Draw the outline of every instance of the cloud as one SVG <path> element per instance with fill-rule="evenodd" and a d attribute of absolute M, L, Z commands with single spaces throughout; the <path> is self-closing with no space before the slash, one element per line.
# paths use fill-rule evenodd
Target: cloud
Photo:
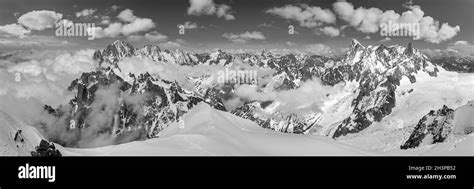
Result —
<path fill-rule="evenodd" d="M 284 19 L 297 21 L 301 25 L 299 26 L 310 28 L 314 28 L 321 25 L 325 23 L 330 24 L 335 23 L 336 19 L 335 14 L 331 10 L 327 9 L 323 9 L 319 7 L 314 6 L 314 7 L 309 6 L 305 4 L 298 6 L 290 5 L 286 5 L 282 7 L 276 7 L 269 9 L 265 11 L 266 13 L 282 17 Z"/>
<path fill-rule="evenodd" d="M 59 47 L 70 46 L 74 45 L 73 43 L 69 43 L 68 41 L 61 40 L 55 37 L 43 36 L 39 36 L 33 35 L 31 36 L 27 36 L 20 38 L 14 38 L 10 37 L 4 38 L 0 37 L 0 46 L 1 44 L 3 48 L 10 48 L 14 49 L 19 48 L 23 48 L 44 47 Z"/>
<path fill-rule="evenodd" d="M 150 30 L 156 27 L 155 23 L 151 19 L 147 18 L 141 18 L 134 15 L 132 10 L 128 9 L 121 12 L 117 16 L 120 20 L 126 22 L 124 23 L 116 22 L 112 23 L 105 28 L 99 27 L 92 28 L 93 32 L 95 32 L 96 38 L 115 38 L 124 36 L 127 37 L 141 32 L 145 32 Z M 111 21 L 107 17 L 105 23 Z"/>
<path fill-rule="evenodd" d="M 105 28 L 99 27 L 91 28 L 95 34 L 96 38 L 114 38 L 119 37 L 122 33 L 123 24 L 121 23 L 112 23 Z"/>
<path fill-rule="evenodd" d="M 428 57 L 433 58 L 450 57 L 448 56 L 464 57 L 469 56 L 474 57 L 474 45 L 472 44 L 467 41 L 457 41 L 449 44 L 446 49 L 425 49 L 421 51 L 426 54 Z"/>
<path fill-rule="evenodd" d="M 121 11 L 117 17 L 118 18 L 123 21 L 126 22 L 132 22 L 138 18 L 133 14 L 133 10 L 129 9 L 124 9 L 126 10 Z"/>
<path fill-rule="evenodd" d="M 385 37 L 385 38 L 379 41 L 380 42 L 382 43 L 385 42 L 391 41 L 391 38 L 389 37 Z"/>
<path fill-rule="evenodd" d="M 50 50 L 44 51 L 29 51 L 15 55 L 20 59 L 14 58 L 14 62 L 3 64 L 7 66 L 0 69 L 0 86 L 3 86 L 0 90 L 0 101 L 6 95 L 10 96 L 17 99 L 33 99 L 43 104 L 58 105 L 65 102 L 71 98 L 70 93 L 66 90 L 72 80 L 78 77 L 83 72 L 93 71 L 99 64 L 92 59 L 92 56 L 95 51 L 90 49 L 71 52 Z M 10 61 L 8 58 L 6 61 Z"/>
<path fill-rule="evenodd" d="M 232 8 L 228 5 L 224 4 L 215 4 L 213 0 L 189 0 L 190 4 L 190 6 L 187 11 L 188 15 L 194 15 L 198 16 L 203 15 L 215 15 L 226 20 L 235 20 L 235 17 L 230 13 L 231 9 Z"/>
<path fill-rule="evenodd" d="M 335 37 L 340 35 L 340 30 L 334 27 L 328 26 L 325 27 L 320 29 L 320 31 L 326 35 L 330 36 L 331 37 Z"/>
<path fill-rule="evenodd" d="M 96 68 L 97 64 L 92 58 L 93 52 L 93 50 L 89 49 L 85 50 L 81 50 L 77 51 L 74 53 L 68 53 L 62 54 L 58 56 L 54 59 L 54 63 L 51 66 L 53 72 L 57 74 L 80 75 L 81 73 L 93 71 Z"/>
<path fill-rule="evenodd" d="M 264 40 L 266 39 L 264 35 L 260 32 L 256 31 L 250 32 L 246 31 L 246 32 L 240 34 L 228 33 L 224 33 L 222 36 L 235 43 L 245 43 L 250 40 Z"/>
<path fill-rule="evenodd" d="M 462 55 L 469 56 L 474 56 L 474 45 L 470 43 L 467 41 L 457 41 L 453 43 L 448 45 L 448 49 L 454 50 L 462 54 Z"/>
<path fill-rule="evenodd" d="M 121 6 L 113 5 L 111 7 L 112 11 L 115 11 L 119 9 L 120 7 Z"/>
<path fill-rule="evenodd" d="M 340 2 L 335 2 L 333 5 L 333 9 L 335 12 L 341 19 L 346 21 L 350 21 L 353 16 L 355 11 L 353 5 L 350 3 L 342 1 L 338 1 Z"/>
<path fill-rule="evenodd" d="M 149 40 L 147 41 L 156 42 L 163 41 L 168 39 L 168 37 L 167 36 L 160 33 L 156 31 L 153 32 L 145 34 L 145 39 Z"/>
<path fill-rule="evenodd" d="M 162 34 L 156 31 L 148 33 L 147 32 L 144 36 L 138 35 L 132 35 L 128 37 L 127 38 L 128 41 L 137 42 L 142 42 L 146 41 L 151 42 L 162 42 L 167 40 L 168 38 L 168 36 Z"/>
<path fill-rule="evenodd" d="M 95 68 L 97 63 L 91 58 L 94 52 L 93 50 L 79 50 L 72 54 L 70 53 L 64 53 L 57 56 L 53 58 L 46 58 L 39 61 L 35 59 L 28 61 L 16 64 L 7 69 L 9 73 L 17 73 L 26 74 L 35 77 L 39 77 L 42 73 L 48 80 L 54 81 L 62 75 L 78 75 L 82 73 L 91 71 Z"/>
<path fill-rule="evenodd" d="M 341 84 L 334 86 L 326 86 L 321 83 L 319 79 L 311 80 L 301 83 L 300 87 L 292 90 L 262 92 L 257 86 L 251 85 L 240 85 L 235 91 L 236 96 L 251 101 L 276 101 L 279 103 L 275 105 L 273 112 L 277 112 L 283 115 L 288 115 L 294 113 L 302 113 L 311 112 L 316 113 L 321 111 L 320 108 L 324 102 L 332 98 L 333 94 L 337 94 L 345 87 Z"/>
<path fill-rule="evenodd" d="M 158 43 L 160 44 L 158 45 L 160 48 L 169 49 L 174 49 L 182 47 L 185 43 L 186 45 L 186 41 L 182 39 L 177 39 L 174 41 L 170 41 L 162 43 Z"/>
<path fill-rule="evenodd" d="M 186 21 L 183 25 L 185 29 L 194 29 L 198 28 L 198 27 L 197 23 L 188 21 Z"/>
<path fill-rule="evenodd" d="M 287 46 L 291 47 L 296 46 L 296 43 L 288 41 L 286 43 Z"/>
<path fill-rule="evenodd" d="M 0 26 L 0 37 L 13 38 L 24 38 L 30 35 L 32 30 L 43 30 L 48 28 L 52 28 L 58 21 L 62 19 L 62 14 L 51 11 L 42 10 L 40 11 L 32 11 L 24 14 L 17 19 L 18 23 L 14 23 Z M 1 40 L 4 42 L 0 42 L 4 44 L 7 43 L 7 40 Z M 21 41 L 25 44 L 26 44 L 26 41 Z"/>
<path fill-rule="evenodd" d="M 23 38 L 30 34 L 31 32 L 31 30 L 29 30 L 25 29 L 22 25 L 16 24 L 10 24 L 8 25 L 0 26 L 0 37 L 16 37 Z"/>
<path fill-rule="evenodd" d="M 88 17 L 93 15 L 97 10 L 98 9 L 85 9 L 81 11 L 75 13 L 76 17 Z"/>
<path fill-rule="evenodd" d="M 105 25 L 109 25 L 111 22 L 111 18 L 108 16 L 103 16 L 102 15 L 100 24 Z"/>
<path fill-rule="evenodd" d="M 272 24 L 264 23 L 262 24 L 260 24 L 256 27 L 273 27 Z"/>
<path fill-rule="evenodd" d="M 151 19 L 147 18 L 137 18 L 132 22 L 128 24 L 123 25 L 123 27 L 121 33 L 125 35 L 126 36 L 143 31 L 147 31 L 155 27 L 155 25 Z"/>
<path fill-rule="evenodd" d="M 39 10 L 41 11 L 32 11 L 25 14 L 24 14 L 18 18 L 18 23 L 30 29 L 35 30 L 43 30 L 48 28 L 52 28 L 55 24 L 57 22 L 62 19 L 63 15 L 59 13 L 57 13 L 53 11 L 43 10 Z"/>
<path fill-rule="evenodd" d="M 139 116 L 143 115 L 141 110 L 143 102 L 148 98 L 148 94 L 131 95 L 121 91 L 117 82 L 107 86 L 100 86 L 94 94 L 94 98 L 89 107 L 87 114 L 82 115 L 87 126 L 80 129 L 70 129 L 70 124 L 69 120 L 72 111 L 70 105 L 66 104 L 58 107 L 58 117 L 51 115 L 44 110 L 40 109 L 44 105 L 36 103 L 31 103 L 33 110 L 25 110 L 29 116 L 33 126 L 37 127 L 48 139 L 67 147 L 86 148 L 90 148 L 122 143 L 129 142 L 136 140 L 141 140 L 145 138 L 144 132 L 139 129 L 127 131 L 126 135 L 122 135 L 118 137 L 113 133 L 114 124 L 114 120 L 121 105 L 125 104 L 130 107 L 132 107 L 131 111 Z"/>
<path fill-rule="evenodd" d="M 148 72 L 148 73 L 152 74 L 159 73 L 163 73 L 163 72 L 165 68 L 162 64 L 158 64 L 152 60 L 146 57 L 142 58 L 143 57 L 127 57 L 117 63 L 117 64 L 120 68 L 122 73 L 128 74 L 129 73 L 136 74 L 140 74 Z M 116 73 L 119 74 L 121 73 Z"/>
<path fill-rule="evenodd" d="M 460 26 L 451 26 L 447 23 L 440 24 L 440 22 L 429 16 L 425 16 L 424 11 L 417 5 L 404 6 L 410 10 L 408 10 L 400 14 L 395 12 L 394 10 L 388 10 L 384 11 L 378 8 L 373 7 L 369 8 L 360 7 L 356 9 L 354 7 L 350 2 L 340 1 L 333 3 L 333 9 L 334 11 L 340 19 L 348 23 L 348 25 L 363 33 L 374 33 L 379 32 L 380 26 L 381 24 L 390 22 L 394 23 L 413 24 L 417 24 L 419 27 L 419 36 L 413 36 L 413 39 L 418 40 L 423 40 L 432 43 L 440 43 L 454 37 L 460 30 Z M 407 28 L 411 32 L 416 32 L 414 28 Z"/>
<path fill-rule="evenodd" d="M 319 55 L 328 56 L 332 56 L 333 54 L 332 49 L 328 46 L 327 45 L 318 43 L 319 44 L 313 44 L 305 45 L 303 50 L 309 54 Z"/>

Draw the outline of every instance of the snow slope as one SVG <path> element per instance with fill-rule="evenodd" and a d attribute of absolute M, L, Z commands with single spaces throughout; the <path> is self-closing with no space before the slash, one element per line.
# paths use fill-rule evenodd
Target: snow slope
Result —
<path fill-rule="evenodd" d="M 440 108 L 444 105 L 454 109 L 467 104 L 469 101 L 474 100 L 474 74 L 450 72 L 439 67 L 439 72 L 437 77 L 431 77 L 427 74 L 423 72 L 416 74 L 416 82 L 411 84 L 407 78 L 403 78 L 400 85 L 396 91 L 396 104 L 391 114 L 383 118 L 381 122 L 376 122 L 366 129 L 357 134 L 353 134 L 338 138 L 338 141 L 355 146 L 363 149 L 384 152 L 398 149 L 402 143 L 406 141 L 414 127 L 421 118 L 431 110 L 436 110 Z M 471 109 L 471 112 L 466 111 L 462 114 L 467 114 L 471 116 L 457 114 L 462 117 L 472 121 L 473 114 Z M 468 124 L 469 120 L 462 120 L 457 122 L 457 125 L 463 125 L 462 123 Z M 474 151 L 474 145 L 470 151 Z"/>
<path fill-rule="evenodd" d="M 25 125 L 22 123 L 17 121 L 5 113 L 0 110 L 0 156 L 29 156 L 31 151 L 33 151 L 40 142 L 44 137 L 41 135 L 39 131 L 34 128 L 30 126 Z M 22 130 L 20 137 L 15 142 L 15 136 L 18 130 Z M 20 138 L 24 141 L 22 143 Z"/>
<path fill-rule="evenodd" d="M 184 117 L 184 122 L 174 124 L 163 130 L 159 138 L 116 145 L 88 149 L 66 148 L 55 144 L 64 156 L 223 156 L 232 155 L 236 156 L 247 155 L 263 155 L 287 156 L 298 155 L 325 156 L 329 155 L 340 156 L 380 155 L 385 156 L 395 155 L 400 156 L 428 156 L 432 155 L 439 156 L 462 155 L 474 156 L 474 134 L 452 137 L 445 142 L 424 146 L 420 148 L 405 150 L 393 148 L 383 151 L 374 149 L 364 150 L 344 144 L 327 137 L 311 135 L 288 134 L 262 128 L 253 122 L 226 112 L 222 112 L 211 108 L 206 103 L 200 103 Z M 16 121 L 4 113 L 0 111 L 0 156 L 29 156 L 30 153 L 43 137 L 36 129 Z M 15 133 L 18 129 L 22 130 L 24 141 L 23 143 L 14 140 Z M 362 138 L 368 139 L 368 137 L 358 137 L 363 147 L 367 147 L 367 145 L 377 139 L 372 135 L 372 139 L 363 142 Z M 396 136 L 386 138 L 380 137 L 385 134 L 378 133 L 378 139 L 387 140 L 404 137 Z"/>
<path fill-rule="evenodd" d="M 323 136 L 316 136 L 289 134 L 282 133 L 262 128 L 255 123 L 245 119 L 240 118 L 227 112 L 223 112 L 213 109 L 206 104 L 202 103 L 191 110 L 184 118 L 184 122 L 172 125 L 161 132 L 160 138 L 138 141 L 119 145 L 102 147 L 91 149 L 75 149 L 58 147 L 64 155 L 92 155 L 131 156 L 138 155 L 142 156 L 179 155 L 203 155 L 207 156 L 236 155 L 238 156 L 243 155 L 305 155 L 324 156 L 331 155 L 340 156 L 377 155 L 377 154 L 351 147 Z"/>
<path fill-rule="evenodd" d="M 473 132 L 474 134 L 474 101 L 470 101 L 468 104 L 463 106 L 456 109 L 454 117 L 454 127 L 453 125 L 454 130 L 454 134 L 464 134 L 469 132 Z"/>

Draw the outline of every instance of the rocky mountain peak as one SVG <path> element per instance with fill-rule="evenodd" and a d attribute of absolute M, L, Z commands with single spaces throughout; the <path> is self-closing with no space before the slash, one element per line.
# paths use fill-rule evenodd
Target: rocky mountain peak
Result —
<path fill-rule="evenodd" d="M 266 57 L 272 57 L 272 53 L 266 49 L 263 49 L 261 53 L 261 56 Z"/>
<path fill-rule="evenodd" d="M 354 39 L 352 39 L 351 44 L 351 49 L 360 48 L 365 48 L 358 40 Z"/>
<path fill-rule="evenodd" d="M 406 149 L 418 147 L 424 143 L 432 144 L 445 141 L 454 128 L 453 127 L 453 122 L 455 110 L 449 108 L 445 105 L 440 109 L 436 110 L 432 110 L 421 119 L 415 127 L 412 133 L 404 144 L 399 147 L 402 149 Z"/>
<path fill-rule="evenodd" d="M 410 42 L 407 47 L 408 48 L 405 48 L 404 54 L 410 56 L 414 54 L 414 49 L 413 51 L 412 45 Z"/>
<path fill-rule="evenodd" d="M 100 63 L 104 62 L 104 61 L 114 65 L 121 59 L 125 57 L 133 56 L 135 53 L 136 48 L 132 46 L 132 45 L 120 40 L 116 40 L 111 44 L 109 44 L 106 48 L 101 51 L 96 51 L 93 58 Z"/>

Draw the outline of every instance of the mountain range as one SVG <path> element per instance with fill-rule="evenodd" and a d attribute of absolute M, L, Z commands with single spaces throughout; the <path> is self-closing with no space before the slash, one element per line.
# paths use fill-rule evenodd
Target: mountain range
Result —
<path fill-rule="evenodd" d="M 419 50 L 412 48 L 411 43 L 406 47 L 397 45 L 391 46 L 364 46 L 354 39 L 349 49 L 343 57 L 330 57 L 302 54 L 273 54 L 265 49 L 260 53 L 230 53 L 220 50 L 210 53 L 196 53 L 179 50 L 162 50 L 157 46 L 149 45 L 139 49 L 123 41 L 115 41 L 104 49 L 96 51 L 92 57 L 101 65 L 96 71 L 85 73 L 72 82 L 68 90 L 75 92 L 75 97 L 71 99 L 66 110 L 61 107 L 55 108 L 45 105 L 46 110 L 57 117 L 64 119 L 69 129 L 80 140 L 83 131 L 95 123 L 91 121 L 97 112 L 96 106 L 100 106 L 99 113 L 106 112 L 110 119 L 101 126 L 99 133 L 110 133 L 115 136 L 118 143 L 134 140 L 160 137 L 160 132 L 171 124 L 182 122 L 184 115 L 200 102 L 207 103 L 210 107 L 222 111 L 227 111 L 242 118 L 250 120 L 265 128 L 287 133 L 323 135 L 336 139 L 347 135 L 359 133 L 379 122 L 391 114 L 400 99 L 399 93 L 407 94 L 413 92 L 413 88 L 400 92 L 400 85 L 406 81 L 412 84 L 417 82 L 417 76 L 423 74 L 435 79 L 442 70 L 466 73 L 472 73 L 472 66 L 467 59 L 452 59 L 432 61 Z M 236 94 L 236 86 L 231 84 L 224 85 L 210 84 L 206 81 L 211 74 L 185 78 L 193 85 L 192 89 L 183 89 L 182 83 L 166 80 L 146 72 L 137 75 L 132 73 L 122 73 L 118 62 L 131 57 L 145 57 L 157 62 L 187 67 L 216 65 L 228 67 L 238 62 L 254 67 L 273 70 L 272 78 L 258 89 L 263 92 L 272 92 L 289 91 L 299 89 L 303 83 L 315 80 L 328 87 L 343 86 L 344 91 L 326 95 L 325 106 L 318 111 L 304 111 L 288 113 L 282 113 L 279 107 L 292 105 L 277 99 L 267 100 L 246 100 L 237 107 L 230 109 L 224 103 Z M 417 147 L 427 133 L 426 128 L 439 127 L 429 123 L 424 123 L 427 117 L 423 116 L 401 149 Z M 426 116 L 450 116 L 454 110 L 444 107 L 436 112 L 431 112 Z M 431 133 L 435 138 L 433 143 L 443 141 L 447 135 L 444 129 L 445 134 Z M 65 146 L 73 146 L 78 144 L 63 141 L 59 138 L 50 139 Z M 113 103 L 104 103 L 97 98 L 112 98 Z M 134 133 L 133 138 L 129 140 L 130 132 Z M 103 92 L 112 90 L 111 94 Z M 452 62 L 462 62 L 460 65 Z"/>

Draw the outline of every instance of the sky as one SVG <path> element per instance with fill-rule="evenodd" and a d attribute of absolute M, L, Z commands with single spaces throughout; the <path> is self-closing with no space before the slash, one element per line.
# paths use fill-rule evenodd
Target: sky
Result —
<path fill-rule="evenodd" d="M 393 44 L 407 45 L 410 41 L 415 48 L 441 51 L 450 50 L 462 51 L 472 56 L 474 39 L 474 24 L 472 20 L 472 10 L 474 10 L 474 0 L 413 0 L 409 2 L 402 0 L 315 0 L 170 0 L 151 1 L 144 0 L 0 0 L 0 49 L 66 49 L 103 48 L 108 44 L 118 39 L 127 41 L 138 47 L 148 44 L 157 45 L 165 49 L 182 49 L 198 51 L 210 49 L 297 49 L 324 54 L 336 53 L 342 51 L 350 45 L 351 39 L 358 39 L 363 45 Z M 66 22 L 94 24 L 95 40 L 89 40 L 83 36 L 57 36 L 57 24 Z M 396 23 L 417 23 L 420 27 L 418 37 L 408 36 L 381 36 L 381 24 L 389 21 Z M 185 27 L 185 34 L 180 34 L 178 24 Z M 289 34 L 290 26 L 293 26 L 293 35 Z"/>

